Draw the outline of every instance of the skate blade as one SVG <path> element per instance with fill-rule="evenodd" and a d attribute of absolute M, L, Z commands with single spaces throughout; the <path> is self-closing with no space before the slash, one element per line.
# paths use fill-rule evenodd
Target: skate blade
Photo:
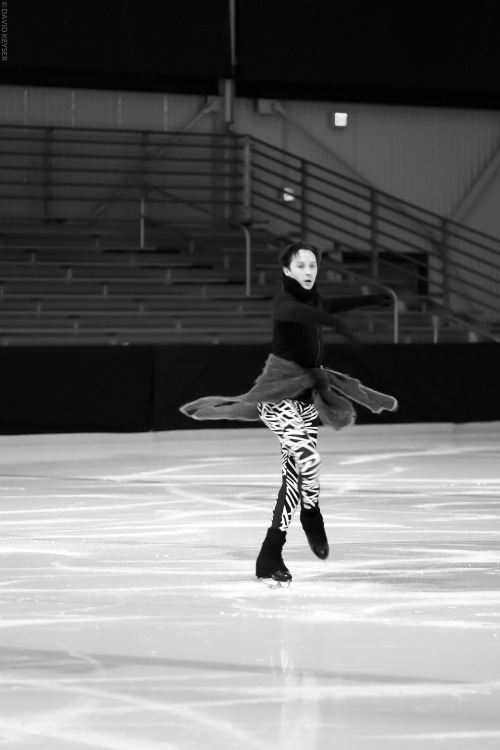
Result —
<path fill-rule="evenodd" d="M 271 588 L 289 588 L 292 581 L 278 581 L 272 578 L 257 578 L 257 581 L 266 585 Z"/>

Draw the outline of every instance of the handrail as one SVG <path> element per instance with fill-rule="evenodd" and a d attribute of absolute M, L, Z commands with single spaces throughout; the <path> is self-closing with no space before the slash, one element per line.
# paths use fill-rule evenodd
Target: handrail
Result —
<path fill-rule="evenodd" d="M 305 161 L 300 157 L 296 156 L 285 150 L 252 136 L 245 136 L 232 134 L 161 131 L 145 131 L 139 128 L 130 128 L 113 131 L 96 127 L 72 128 L 61 126 L 39 126 L 19 127 L 12 125 L 5 125 L 0 127 L 0 141 L 12 141 L 12 135 L 6 136 L 5 131 L 15 132 L 18 136 L 22 131 L 22 142 L 40 143 L 40 137 L 31 137 L 28 133 L 38 133 L 42 135 L 48 131 L 54 134 L 60 134 L 68 133 L 72 136 L 65 139 L 59 135 L 60 142 L 73 145 L 82 144 L 89 144 L 89 138 L 76 138 L 75 133 L 106 135 L 106 139 L 102 142 L 109 145 L 121 145 L 128 146 L 139 145 L 121 137 L 126 135 L 141 136 L 147 135 L 170 140 L 173 136 L 188 137 L 193 140 L 189 147 L 203 147 L 203 143 L 195 143 L 209 137 L 215 146 L 219 147 L 218 141 L 223 142 L 223 147 L 237 150 L 241 147 L 238 141 L 245 137 L 250 139 L 253 144 L 264 146 L 287 159 L 293 158 L 299 161 Z M 434 218 L 439 222 L 444 219 L 441 215 L 428 209 L 423 208 L 377 188 L 377 195 L 386 198 L 425 216 Z M 352 185 L 356 185 L 367 191 L 371 189 L 364 182 L 335 171 L 320 164 L 307 162 L 319 171 L 332 175 Z M 499 241 L 486 233 L 459 223 L 451 219 L 446 219 L 447 226 L 467 232 L 476 237 L 483 237 L 488 240 Z M 12 155 L 13 151 L 9 149 L 4 152 L 0 151 L 0 155 Z M 149 147 L 168 145 L 160 143 L 148 143 Z M 26 156 L 26 152 L 22 151 L 19 155 Z M 105 158 L 113 158 L 108 154 Z M 97 154 L 92 158 L 99 158 Z"/>
<path fill-rule="evenodd" d="M 344 181 L 349 184 L 357 186 L 366 193 L 372 191 L 376 192 L 379 197 L 386 198 L 389 203 L 396 203 L 418 213 L 424 216 L 433 218 L 439 223 L 443 221 L 443 216 L 428 209 L 422 208 L 403 199 L 390 194 L 377 188 L 376 190 L 365 183 L 335 171 L 320 164 L 307 161 L 308 166 L 309 165 L 319 172 L 324 172 L 330 176 Z M 267 143 L 259 139 L 252 137 L 252 142 L 258 146 L 262 146 L 271 151 L 282 155 L 283 159 L 279 159 L 275 157 L 269 157 L 268 154 L 260 154 L 267 158 L 271 158 L 277 162 L 282 164 L 285 159 L 293 159 L 300 163 L 306 161 L 302 158 Z M 474 235 L 481 236 L 487 239 L 499 241 L 485 233 L 462 224 L 451 219 L 446 219 L 446 223 L 451 227 L 455 227 L 461 230 L 465 230 Z M 325 178 L 319 177 L 315 177 L 321 181 L 328 182 Z M 435 228 L 435 225 L 429 224 L 429 228 Z M 391 210 L 389 204 L 385 207 Z M 419 223 L 424 222 L 420 218 Z M 294 168 L 299 170 L 299 167 Z"/>
<path fill-rule="evenodd" d="M 495 335 L 476 324 L 469 321 L 465 320 L 452 311 L 442 306 L 438 306 L 433 313 L 438 317 L 453 321 L 463 328 L 495 343 L 500 343 L 500 336 Z M 435 343 L 438 342 L 437 336 Z"/>
<path fill-rule="evenodd" d="M 499 298 L 496 285 L 500 282 L 500 247 L 497 239 L 466 227 L 462 233 L 466 239 L 459 235 L 461 225 L 371 188 L 358 181 L 302 159 L 254 139 L 253 179 L 255 184 L 253 205 L 256 215 L 264 214 L 278 221 L 282 217 L 303 236 L 317 237 L 323 242 L 330 242 L 370 259 L 373 271 L 377 272 L 378 259 L 383 255 L 384 266 L 402 274 L 397 262 L 404 256 L 408 261 L 412 251 L 424 253 L 429 260 L 424 268 L 416 257 L 412 262 L 414 277 L 441 295 L 448 308 L 452 299 L 465 308 L 495 318 L 500 316 Z M 276 195 L 279 184 L 297 187 L 297 205 L 301 202 L 300 209 L 291 204 L 280 205 Z M 412 210 L 418 217 L 396 210 L 399 203 Z M 339 182 L 350 185 L 351 189 L 343 189 L 338 197 L 335 192 L 341 189 Z M 390 200 L 391 205 L 384 204 L 381 198 Z M 425 226 L 416 229 L 414 221 Z"/>
<path fill-rule="evenodd" d="M 300 161 L 306 161 L 315 168 L 328 174 L 333 175 L 351 184 L 355 184 L 367 191 L 374 190 L 364 182 L 348 176 L 323 165 L 305 160 L 300 157 L 260 139 L 252 136 L 252 143 L 263 146 L 275 152 L 281 153 L 285 159 L 294 158 Z M 425 216 L 433 217 L 439 222 L 443 221 L 443 216 L 429 209 L 423 208 L 404 199 L 377 188 L 376 191 L 379 196 L 387 198 L 390 202 L 395 201 L 395 202 Z M 446 218 L 446 221 L 449 226 L 454 226 L 461 230 L 469 231 L 471 234 L 483 237 L 498 242 L 498 239 L 486 233 L 451 219 Z"/>

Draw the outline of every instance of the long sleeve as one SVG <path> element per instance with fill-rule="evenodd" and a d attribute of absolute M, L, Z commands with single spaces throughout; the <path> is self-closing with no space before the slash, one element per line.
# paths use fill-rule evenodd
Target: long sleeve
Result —
<path fill-rule="evenodd" d="M 324 309 L 330 313 L 338 313 L 363 307 L 374 306 L 387 306 L 390 302 L 390 296 L 387 294 L 377 294 L 373 295 L 364 295 L 340 297 L 322 297 L 322 304 Z"/>
<path fill-rule="evenodd" d="M 273 312 L 273 317 L 276 321 L 283 322 L 292 322 L 307 325 L 312 325 L 323 324 L 332 327 L 336 327 L 336 320 L 328 312 L 293 300 L 289 298 L 285 298 L 279 295 L 274 299 Z"/>
<path fill-rule="evenodd" d="M 296 301 L 287 294 L 279 294 L 274 298 L 273 309 L 273 319 L 279 324 L 293 323 L 305 326 L 319 326 L 324 325 L 334 329 L 353 343 L 359 343 L 358 339 L 352 332 L 344 322 L 335 316 L 324 310 Z M 292 340 L 288 343 L 289 348 L 294 352 L 296 361 L 304 363 L 297 352 L 303 350 L 305 345 L 303 342 Z M 296 335 L 300 335 L 297 330 Z M 318 334 L 314 334 L 315 339 Z M 279 350 L 274 351 L 278 354 Z"/>
<path fill-rule="evenodd" d="M 389 298 L 385 295 L 361 295 L 353 297 L 342 297 L 322 298 L 322 309 L 313 307 L 294 300 L 288 295 L 277 295 L 274 301 L 273 316 L 275 320 L 283 322 L 287 321 L 305 324 L 323 324 L 330 327 L 345 330 L 343 325 L 331 314 L 368 306 L 384 305 Z"/>

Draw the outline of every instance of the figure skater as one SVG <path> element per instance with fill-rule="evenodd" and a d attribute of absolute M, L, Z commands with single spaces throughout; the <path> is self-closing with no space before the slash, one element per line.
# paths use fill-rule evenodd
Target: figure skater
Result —
<path fill-rule="evenodd" d="M 335 317 L 336 313 L 367 306 L 386 306 L 390 301 L 389 294 L 324 298 L 319 293 L 315 282 L 322 253 L 317 246 L 303 242 L 294 242 L 283 249 L 279 256 L 282 272 L 282 289 L 274 298 L 272 307 L 273 333 L 272 351 L 261 374 L 250 391 L 237 397 L 214 396 L 202 398 L 181 407 L 181 413 L 196 419 L 260 419 L 277 437 L 281 445 L 282 484 L 273 508 L 271 521 L 256 561 L 256 577 L 270 586 L 289 586 L 293 577 L 283 561 L 282 552 L 288 529 L 296 510 L 300 506 L 300 521 L 311 550 L 318 558 L 325 560 L 329 554 L 329 546 L 319 502 L 320 487 L 319 478 L 321 460 L 317 448 L 317 420 L 338 430 L 353 423 L 356 418 L 352 400 L 377 413 L 385 409 L 393 411 L 398 407 L 395 398 L 368 388 L 349 376 L 324 368 L 322 364 L 324 351 L 322 324 L 335 328 L 351 340 L 355 339 L 348 328 Z"/>

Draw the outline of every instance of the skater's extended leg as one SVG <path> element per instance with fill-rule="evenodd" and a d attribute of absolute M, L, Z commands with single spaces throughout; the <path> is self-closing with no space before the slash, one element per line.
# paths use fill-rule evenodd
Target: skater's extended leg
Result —
<path fill-rule="evenodd" d="M 304 491 L 302 475 L 294 455 L 282 448 L 283 479 L 273 511 L 271 527 L 282 530 L 286 532 L 300 501 L 301 502 L 300 521 L 308 540 L 309 545 L 314 554 L 321 559 L 326 559 L 329 554 L 329 547 L 326 535 L 323 518 L 319 505 L 319 487 L 313 482 L 311 492 Z M 314 445 L 316 444 L 317 432 L 314 427 Z"/>
<path fill-rule="evenodd" d="M 311 493 L 302 491 L 301 496 L 301 502 L 300 521 L 307 538 L 310 547 L 313 553 L 319 558 L 324 560 L 328 558 L 329 554 L 329 546 L 325 530 L 324 521 L 319 505 L 319 487 L 313 481 Z M 309 434 L 311 443 L 316 448 L 317 441 L 317 428 L 306 419 L 307 430 Z"/>
<path fill-rule="evenodd" d="M 300 520 L 308 541 L 310 547 L 313 553 L 320 559 L 327 559 L 329 555 L 329 546 L 325 530 L 323 517 L 319 505 L 317 505 L 312 508 L 302 507 L 300 513 Z"/>

